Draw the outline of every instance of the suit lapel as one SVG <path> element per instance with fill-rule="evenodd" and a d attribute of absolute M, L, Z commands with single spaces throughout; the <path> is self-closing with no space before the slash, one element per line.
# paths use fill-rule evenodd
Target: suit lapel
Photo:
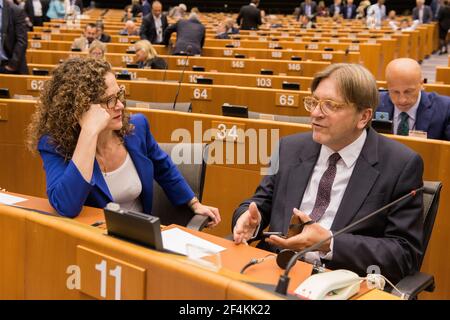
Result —
<path fill-rule="evenodd" d="M 299 208 L 306 188 L 320 152 L 320 145 L 312 141 L 312 144 L 303 148 L 297 163 L 293 164 L 289 170 L 289 174 L 287 186 L 287 192 L 285 200 L 285 211 L 283 225 L 284 229 L 287 230 L 291 219 L 293 208 Z"/>
<path fill-rule="evenodd" d="M 369 129 L 366 141 L 360 155 L 357 160 L 348 184 L 332 225 L 330 230 L 338 230 L 344 227 L 350 223 L 362 205 L 377 179 L 379 175 L 379 171 L 374 166 L 378 161 L 378 142 L 379 136 L 373 129 Z"/>
<path fill-rule="evenodd" d="M 415 128 L 418 130 L 424 131 L 428 131 L 431 121 L 433 113 L 433 109 L 431 107 L 431 103 L 427 93 L 426 93 L 422 91 L 421 94 L 421 99 L 417 110 L 416 117 L 416 123 Z"/>

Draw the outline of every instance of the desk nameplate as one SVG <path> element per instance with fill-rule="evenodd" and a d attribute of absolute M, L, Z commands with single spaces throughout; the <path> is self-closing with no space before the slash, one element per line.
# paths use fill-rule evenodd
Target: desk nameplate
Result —
<path fill-rule="evenodd" d="M 146 271 L 145 269 L 85 247 L 77 245 L 77 264 L 81 271 L 81 286 L 80 291 L 83 293 L 98 299 L 117 300 L 136 300 L 145 299 L 145 285 Z"/>

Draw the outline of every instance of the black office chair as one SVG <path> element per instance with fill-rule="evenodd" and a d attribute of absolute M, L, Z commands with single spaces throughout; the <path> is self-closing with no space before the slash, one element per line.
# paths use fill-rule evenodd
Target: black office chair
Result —
<path fill-rule="evenodd" d="M 423 242 L 423 254 L 420 258 L 419 263 L 419 269 L 421 267 L 430 238 L 437 213 L 439 204 L 440 192 L 443 184 L 439 181 L 424 181 L 424 187 L 423 196 L 424 206 L 423 217 L 424 221 Z M 435 288 L 434 276 L 419 271 L 404 278 L 396 284 L 397 289 L 406 294 L 406 298 L 411 300 L 417 298 L 417 295 L 423 291 L 433 292 Z M 401 295 L 395 289 L 390 293 L 397 295 Z"/>
<path fill-rule="evenodd" d="M 162 225 L 176 224 L 181 225 L 194 230 L 202 230 L 210 220 L 208 216 L 196 215 L 186 206 L 174 206 L 167 197 L 162 189 L 155 180 L 153 183 L 153 202 L 152 215 L 159 217 Z M 202 200 L 202 196 L 206 167 L 206 163 L 203 155 L 207 153 L 207 146 L 199 143 L 190 144 L 184 143 L 159 143 L 160 148 L 163 149 L 170 157 L 175 146 L 181 150 L 190 151 L 190 158 L 194 163 L 194 159 L 201 159 L 200 163 L 177 164 L 177 167 L 200 201 Z M 197 157 L 193 156 L 197 153 Z"/>

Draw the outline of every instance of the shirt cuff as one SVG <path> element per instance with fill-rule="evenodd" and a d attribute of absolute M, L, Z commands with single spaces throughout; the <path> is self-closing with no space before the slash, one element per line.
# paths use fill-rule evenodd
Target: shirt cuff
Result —
<path fill-rule="evenodd" d="M 320 252 L 319 253 L 320 258 L 326 260 L 332 260 L 333 255 L 334 239 L 335 238 L 331 238 L 330 247 L 330 251 L 326 253 Z M 333 234 L 330 230 L 330 235 L 332 236 Z"/>

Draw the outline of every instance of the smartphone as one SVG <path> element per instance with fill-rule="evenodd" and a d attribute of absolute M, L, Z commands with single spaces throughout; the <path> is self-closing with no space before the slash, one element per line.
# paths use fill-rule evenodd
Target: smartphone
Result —
<path fill-rule="evenodd" d="M 263 237 L 270 237 L 271 235 L 275 235 L 280 237 L 282 238 L 286 238 L 286 235 L 281 232 L 264 232 L 262 233 Z"/>

